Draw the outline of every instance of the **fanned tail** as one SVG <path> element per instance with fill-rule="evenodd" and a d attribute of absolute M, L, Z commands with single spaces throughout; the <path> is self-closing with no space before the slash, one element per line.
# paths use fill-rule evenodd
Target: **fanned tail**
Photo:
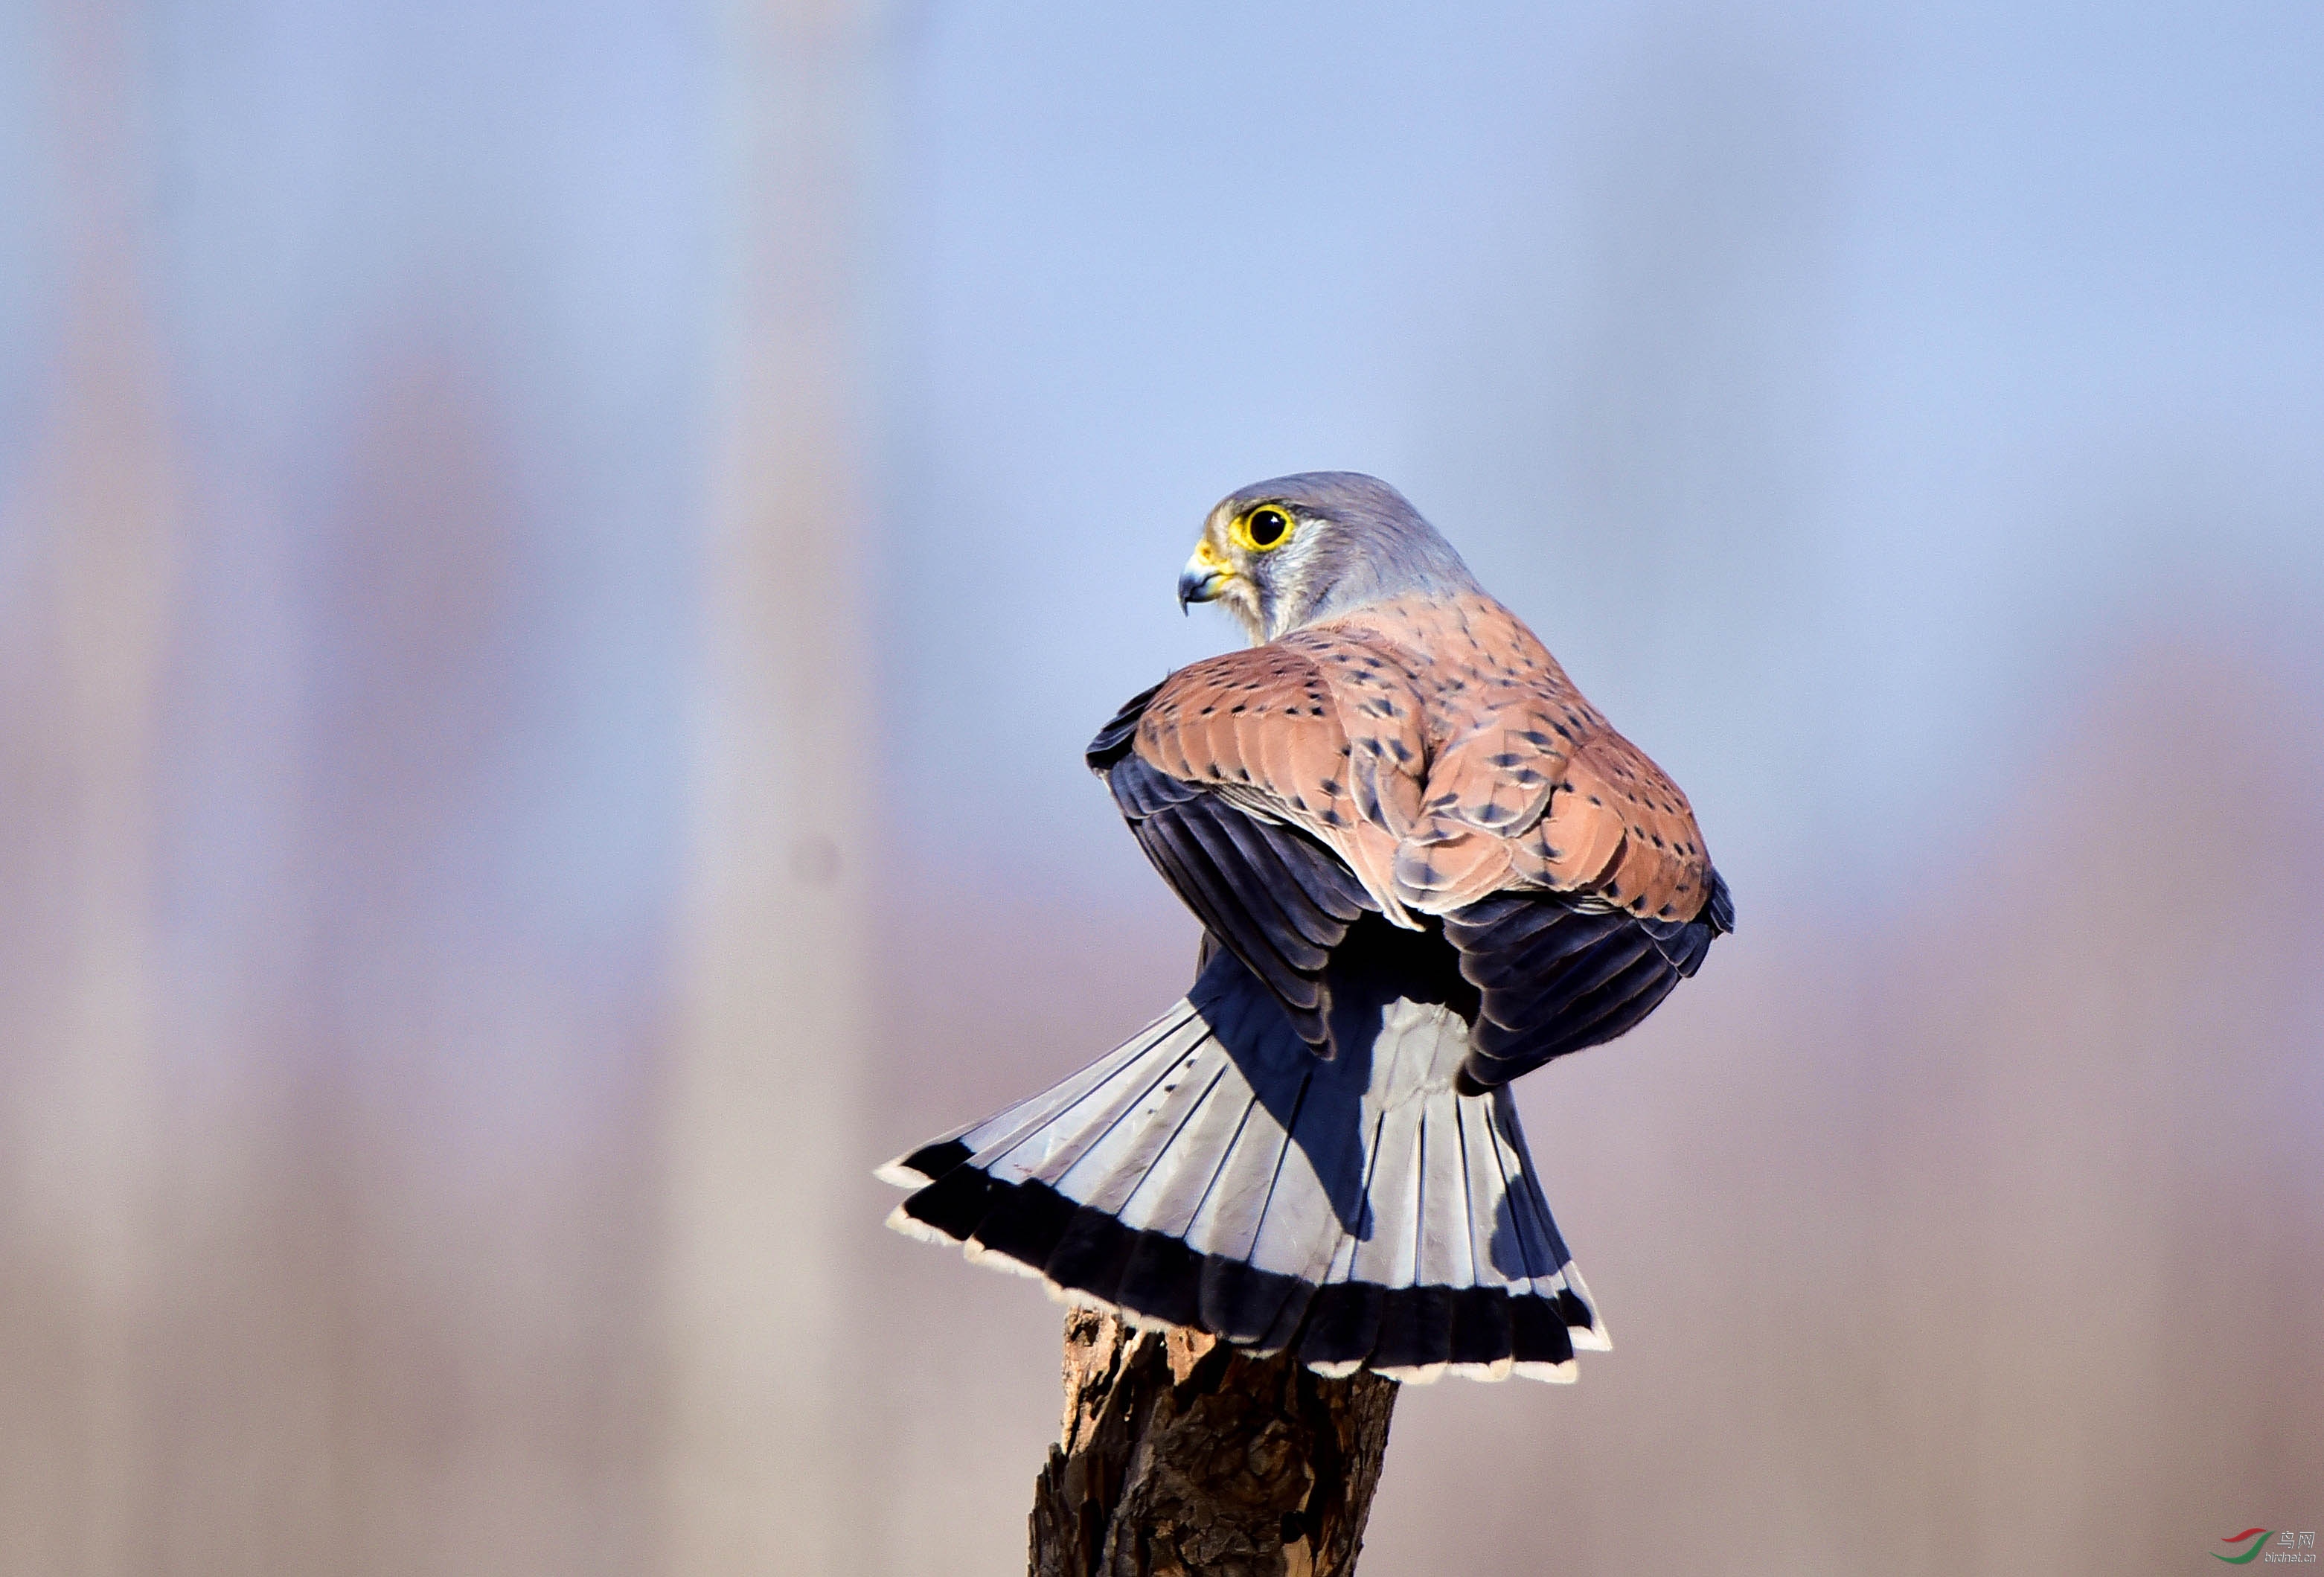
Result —
<path fill-rule="evenodd" d="M 1182 1001 L 1121 1047 L 1046 1092 L 882 1166 L 881 1178 L 915 1190 L 889 1222 L 911 1235 L 963 1244 L 970 1259 L 1040 1277 L 1060 1300 L 1113 1308 L 1138 1324 L 1190 1326 L 1265 1353 L 1294 1349 L 1312 1369 L 1338 1375 L 1365 1368 L 1407 1382 L 1449 1374 L 1571 1380 L 1575 1350 L 1607 1347 L 1603 1327 L 1543 1200 L 1513 1105 L 1503 1089 L 1462 1096 L 1453 1084 L 1470 1040 L 1459 990 L 1370 954 L 1333 986 L 1334 1059 L 1317 1058 L 1258 981 L 1222 951 Z"/>

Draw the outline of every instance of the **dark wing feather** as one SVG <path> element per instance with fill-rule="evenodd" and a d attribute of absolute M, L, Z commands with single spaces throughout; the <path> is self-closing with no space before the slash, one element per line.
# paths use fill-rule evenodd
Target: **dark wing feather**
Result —
<path fill-rule="evenodd" d="M 1123 704 L 1093 739 L 1085 752 L 1085 761 L 1091 770 L 1102 775 L 1132 749 L 1139 723 L 1150 701 L 1167 680 L 1147 687 Z"/>
<path fill-rule="evenodd" d="M 1195 830 L 1209 816 L 1209 807 L 1195 802 L 1165 810 L 1136 825 L 1135 834 L 1148 857 L 1202 922 L 1282 1000 L 1296 1021 L 1321 1014 L 1319 970 L 1305 970 L 1285 954 L 1277 927 L 1271 927 L 1241 899 L 1232 874 L 1221 870 Z"/>
<path fill-rule="evenodd" d="M 1499 893 L 1445 916 L 1444 933 L 1460 954 L 1462 974 L 1480 991 L 1481 1007 L 1462 1078 L 1479 1088 L 1501 1084 L 1557 1056 L 1616 1038 L 1642 1021 L 1681 980 L 1695 973 L 1714 935 L 1731 927 L 1732 913 L 1724 885 L 1713 873 L 1711 896 L 1692 921 L 1665 921 L 1578 903 L 1564 895 L 1540 891 Z"/>
<path fill-rule="evenodd" d="M 1328 1053 L 1330 1001 L 1322 978 L 1331 955 L 1359 915 L 1378 907 L 1339 858 L 1316 840 L 1292 827 L 1246 814 L 1206 785 L 1173 777 L 1128 747 L 1137 720 L 1132 716 L 1111 723 L 1089 752 L 1147 856 L 1216 940 L 1233 953 L 1277 996 L 1303 1039 Z"/>

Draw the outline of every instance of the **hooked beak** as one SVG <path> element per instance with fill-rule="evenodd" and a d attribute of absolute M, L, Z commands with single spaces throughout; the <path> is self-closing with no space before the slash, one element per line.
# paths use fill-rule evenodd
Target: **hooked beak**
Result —
<path fill-rule="evenodd" d="M 1218 560 L 1206 540 L 1200 545 L 1177 580 L 1177 595 L 1183 614 L 1191 604 L 1213 602 L 1222 595 L 1227 583 L 1234 577 L 1234 572 Z"/>

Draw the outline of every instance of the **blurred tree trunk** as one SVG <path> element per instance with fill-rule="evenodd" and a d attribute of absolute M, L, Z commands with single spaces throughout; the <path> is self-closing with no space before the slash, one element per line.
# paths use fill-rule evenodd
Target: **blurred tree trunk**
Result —
<path fill-rule="evenodd" d="M 51 120 L 32 143 L 54 163 L 23 196 L 51 222 L 42 235 L 52 268 L 28 282 L 27 310 L 54 326 L 46 366 L 26 370 L 22 451 L 0 500 L 0 1569 L 102 1577 L 151 1570 L 152 1249 L 159 1096 L 154 1055 L 154 833 L 160 696 L 168 648 L 176 504 L 162 353 L 147 306 L 145 206 L 152 188 L 152 148 L 139 134 L 136 18 L 116 3 L 33 7 L 13 34 L 33 44 L 25 71 Z"/>
<path fill-rule="evenodd" d="M 878 1555 L 863 1536 L 865 1480 L 851 1467 L 861 1401 L 835 1364 L 848 1306 L 844 1234 L 865 1187 L 853 1112 L 867 1032 L 866 849 L 871 705 L 864 602 L 868 188 L 883 42 L 872 0 L 739 0 L 727 10 L 722 108 L 733 226 L 719 263 L 717 429 L 704 565 L 696 807 L 678 1022 L 669 1065 L 663 1134 L 667 1383 L 659 1569 L 674 1577 L 865 1571 Z"/>
<path fill-rule="evenodd" d="M 1064 1435 L 1040 1476 L 1031 1518 L 1031 1577 L 1332 1577 L 1353 1572 L 1382 1463 L 1397 1385 L 1365 1371 L 1339 1380 L 1319 1377 L 1288 1354 L 1257 1359 L 1194 1332 L 1134 1332 L 1111 1314 L 1076 1308 L 1065 1318 Z"/>

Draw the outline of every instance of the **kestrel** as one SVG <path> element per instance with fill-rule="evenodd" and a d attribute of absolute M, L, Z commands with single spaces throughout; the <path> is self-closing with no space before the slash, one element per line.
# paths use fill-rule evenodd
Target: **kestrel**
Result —
<path fill-rule="evenodd" d="M 1264 1353 L 1291 1349 L 1320 1372 L 1572 1379 L 1574 1350 L 1607 1346 L 1603 1324 L 1545 1206 L 1506 1085 L 1552 1058 L 1618 1038 L 1643 1019 L 1733 924 L 1732 905 L 1680 788 L 1584 700 L 1531 630 L 1483 590 L 1451 546 L 1393 487 L 1360 474 L 1291 475 L 1238 491 L 1213 508 L 1177 586 L 1181 603 L 1222 603 L 1254 644 L 1185 668 L 1127 703 L 1087 750 L 1144 852 L 1205 929 L 1196 980 L 1186 996 L 1121 1047 L 1047 1092 L 887 1164 L 881 1176 L 914 1189 L 890 1224 L 1041 1278 L 1060 1299 L 1114 1308 L 1137 1323 L 1193 1327 Z"/>

